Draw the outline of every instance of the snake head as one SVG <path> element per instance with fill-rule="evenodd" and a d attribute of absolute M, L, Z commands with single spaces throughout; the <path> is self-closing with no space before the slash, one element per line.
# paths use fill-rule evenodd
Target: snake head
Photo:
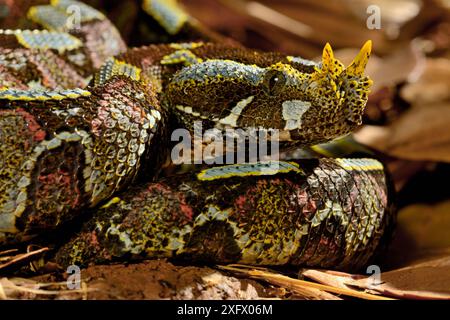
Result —
<path fill-rule="evenodd" d="M 368 77 L 364 75 L 364 71 L 370 56 L 372 43 L 369 39 L 364 45 L 354 60 L 346 67 L 338 60 L 334 56 L 331 46 L 327 43 L 323 50 L 321 65 L 314 67 L 314 71 L 308 79 L 307 96 L 316 107 L 314 111 L 317 118 L 316 123 L 320 126 L 324 136 L 324 140 L 329 140 L 350 133 L 362 124 L 362 118 L 372 82 Z"/>
<path fill-rule="evenodd" d="M 309 145 L 327 141 L 348 134 L 361 124 L 363 111 L 367 101 L 371 80 L 363 74 L 371 51 L 371 42 L 368 41 L 354 60 L 347 68 L 335 58 L 329 43 L 325 46 L 321 63 L 317 63 L 299 58 L 283 57 L 249 51 L 246 58 L 241 60 L 209 59 L 183 68 L 171 79 L 166 91 L 166 99 L 170 107 L 180 113 L 186 124 L 196 120 L 209 121 L 215 128 L 238 128 L 245 129 L 252 128 L 275 129 L 280 133 L 276 137 L 282 142 L 297 145 Z M 254 57 L 255 64 L 248 63 Z"/>

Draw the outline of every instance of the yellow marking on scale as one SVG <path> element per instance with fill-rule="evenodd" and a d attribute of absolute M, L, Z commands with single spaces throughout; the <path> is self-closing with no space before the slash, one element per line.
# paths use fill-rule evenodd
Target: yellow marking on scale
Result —
<path fill-rule="evenodd" d="M 324 148 L 319 145 L 315 145 L 310 147 L 313 151 L 317 153 L 325 156 L 328 157 L 332 158 L 333 156 L 333 154 L 325 148 Z"/>
<path fill-rule="evenodd" d="M 182 63 L 186 65 L 190 65 L 203 62 L 203 59 L 202 59 L 198 57 L 188 49 L 180 49 L 168 55 L 164 56 L 160 62 L 162 65 L 177 64 Z"/>
<path fill-rule="evenodd" d="M 229 165 L 206 169 L 197 174 L 197 179 L 205 181 L 234 177 L 259 176 L 273 175 L 281 173 L 295 172 L 299 173 L 303 173 L 298 164 L 294 162 L 276 161 L 268 161 L 266 162 L 250 163 Z"/>
<path fill-rule="evenodd" d="M 169 47 L 176 50 L 197 49 L 196 48 L 202 47 L 204 44 L 203 42 L 191 42 L 187 43 L 173 43 L 169 44 Z"/>
<path fill-rule="evenodd" d="M 32 90 L 10 89 L 7 88 L 6 90 L 0 90 L 0 99 L 4 99 L 14 101 L 41 101 L 56 100 L 73 99 L 84 96 L 84 97 L 92 95 L 89 91 L 80 89 L 66 90 L 59 91 L 43 90 Z"/>
<path fill-rule="evenodd" d="M 336 159 L 336 162 L 343 168 L 347 170 L 372 171 L 384 170 L 383 164 L 380 162 L 374 159 L 367 158 L 355 159 L 346 159 L 340 158 L 342 159 Z"/>
<path fill-rule="evenodd" d="M 122 200 L 118 197 L 115 197 L 113 198 L 100 208 L 102 209 L 106 209 L 113 205 L 114 204 L 116 204 L 120 202 Z"/>
<path fill-rule="evenodd" d="M 141 77 L 141 69 L 133 65 L 129 64 L 125 62 L 114 59 L 114 63 L 112 73 L 112 75 L 126 75 L 130 77 L 132 79 L 136 81 L 139 81 Z"/>
<path fill-rule="evenodd" d="M 30 49 L 36 49 L 41 50 L 54 49 L 61 53 L 79 48 L 82 46 L 81 41 L 77 38 L 67 33 L 43 30 L 16 30 L 14 34 L 18 42 L 24 47 Z"/>

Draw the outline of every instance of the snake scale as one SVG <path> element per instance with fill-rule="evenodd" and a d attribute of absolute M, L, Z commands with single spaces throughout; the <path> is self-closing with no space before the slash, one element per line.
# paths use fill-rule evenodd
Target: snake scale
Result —
<path fill-rule="evenodd" d="M 372 45 L 368 41 L 347 68 L 335 58 L 330 45 L 324 47 L 322 61 L 316 62 L 277 53 L 268 53 L 244 48 L 238 44 L 214 41 L 174 1 L 144 0 L 142 5 L 148 24 L 164 31 L 165 39 L 188 38 L 188 42 L 157 44 L 127 49 L 116 28 L 103 14 L 83 3 L 70 0 L 5 2 L 11 16 L 28 17 L 15 22 L 37 30 L 0 30 L 0 246 L 26 242 L 69 224 L 80 215 L 88 216 L 81 229 L 55 251 L 54 259 L 62 266 L 166 257 L 196 262 L 308 266 L 350 270 L 364 267 L 383 242 L 394 220 L 386 175 L 382 163 L 370 158 L 307 157 L 293 160 L 262 160 L 222 165 L 200 165 L 179 174 L 161 174 L 173 144 L 169 134 L 176 128 L 184 128 L 193 136 L 197 135 L 195 124 L 222 134 L 228 130 L 270 129 L 274 131 L 282 151 L 301 147 L 312 152 L 310 147 L 350 133 L 360 125 L 371 84 L 364 71 Z M 190 41 L 201 35 L 203 41 Z"/>

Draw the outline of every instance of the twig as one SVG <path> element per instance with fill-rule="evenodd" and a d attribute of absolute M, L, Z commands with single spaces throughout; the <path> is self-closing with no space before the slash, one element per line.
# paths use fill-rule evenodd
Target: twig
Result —
<path fill-rule="evenodd" d="M 34 251 L 22 254 L 19 254 L 15 256 L 9 261 L 0 265 L 0 271 L 3 271 L 13 265 L 26 262 L 33 258 L 35 258 L 40 255 L 49 250 L 49 249 L 50 248 L 46 247 Z"/>
<path fill-rule="evenodd" d="M 292 278 L 283 275 L 261 270 L 257 270 L 252 267 L 248 270 L 241 269 L 239 267 L 233 266 L 218 266 L 220 269 L 247 274 L 251 278 L 263 280 L 272 284 L 290 289 L 295 291 L 298 290 L 302 293 L 304 292 L 303 288 L 311 288 L 333 293 L 336 294 L 349 296 L 367 300 L 392 300 L 394 299 L 350 289 L 340 288 L 330 286 Z M 241 267 L 249 268 L 246 265 Z"/>

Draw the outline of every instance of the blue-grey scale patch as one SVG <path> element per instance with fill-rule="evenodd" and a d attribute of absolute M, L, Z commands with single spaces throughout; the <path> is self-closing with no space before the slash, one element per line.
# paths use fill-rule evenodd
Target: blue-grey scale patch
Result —
<path fill-rule="evenodd" d="M 212 168 L 201 171 L 196 177 L 200 180 L 211 180 L 234 177 L 256 176 L 260 176 L 273 175 L 281 173 L 294 172 L 302 173 L 303 171 L 299 168 L 298 164 L 292 162 L 278 161 L 265 161 L 267 162 L 262 162 L 242 164 L 238 164 Z"/>
<path fill-rule="evenodd" d="M 88 96 L 92 94 L 89 91 L 77 88 L 75 89 L 49 91 L 51 90 L 38 90 L 40 89 L 30 90 L 12 89 L 0 90 L 0 99 L 13 100 L 43 100 L 41 101 L 49 100 L 53 100 L 72 99 L 77 98 L 81 96 Z"/>
<path fill-rule="evenodd" d="M 95 85 L 99 85 L 104 84 L 108 80 L 115 75 L 122 75 L 130 78 L 137 81 L 141 78 L 140 77 L 141 69 L 137 68 L 137 67 L 115 59 L 116 58 L 109 58 L 95 75 Z"/>
<path fill-rule="evenodd" d="M 297 63 L 308 66 L 319 66 L 319 63 L 314 61 L 308 60 L 300 57 L 288 56 L 287 58 L 289 62 Z"/>
<path fill-rule="evenodd" d="M 27 48 L 36 49 L 55 49 L 59 51 L 73 50 L 74 49 L 79 48 L 82 44 L 80 40 L 67 33 L 59 32 L 53 32 L 34 30 L 24 30 L 15 34 L 21 44 Z"/>
<path fill-rule="evenodd" d="M 173 64 L 182 63 L 186 65 L 190 65 L 202 62 L 202 59 L 198 57 L 190 51 L 186 49 L 181 49 L 164 57 L 163 58 L 160 63 L 163 64 Z"/>
<path fill-rule="evenodd" d="M 31 7 L 28 14 L 31 19 L 51 30 L 64 31 L 68 30 L 70 26 L 69 26 L 68 22 L 78 18 L 80 19 L 80 23 L 86 22 L 98 19 L 98 20 L 102 20 L 106 17 L 102 13 L 94 9 L 79 1 L 67 0 L 59 0 L 53 5 L 42 5 Z M 73 19 L 68 19 L 74 14 Z"/>
<path fill-rule="evenodd" d="M 29 12 L 29 17 L 35 22 L 51 30 L 64 31 L 66 28 L 67 20 L 68 16 L 65 12 L 58 10 L 54 7 L 49 5 L 44 5 L 42 6 L 36 6 L 31 8 Z"/>
<path fill-rule="evenodd" d="M 202 42 L 186 42 L 184 43 L 171 43 L 169 46 L 172 48 L 177 50 L 184 49 L 188 50 L 198 48 L 204 45 L 204 43 Z"/>
<path fill-rule="evenodd" d="M 113 58 L 109 58 L 95 75 L 95 85 L 99 85 L 103 84 L 110 78 L 112 74 L 115 61 Z"/>
<path fill-rule="evenodd" d="M 156 20 L 168 33 L 173 35 L 178 33 L 182 26 L 186 23 L 188 19 L 188 15 L 177 5 L 176 1 L 172 0 L 145 0 L 143 4 L 144 10 Z"/>
<path fill-rule="evenodd" d="M 347 170 L 355 170 L 376 171 L 380 171 L 384 170 L 383 164 L 377 160 L 369 158 L 343 158 L 345 159 L 340 158 L 342 159 L 336 159 L 336 162 L 343 168 Z"/>
<path fill-rule="evenodd" d="M 200 82 L 204 82 L 209 79 L 213 78 L 236 79 L 243 79 L 254 85 L 258 85 L 262 80 L 266 71 L 265 69 L 254 65 L 248 65 L 228 60 L 216 60 L 212 59 L 207 61 L 189 66 L 183 69 L 175 75 L 172 81 L 175 83 L 180 83 L 186 81 L 192 80 Z"/>

